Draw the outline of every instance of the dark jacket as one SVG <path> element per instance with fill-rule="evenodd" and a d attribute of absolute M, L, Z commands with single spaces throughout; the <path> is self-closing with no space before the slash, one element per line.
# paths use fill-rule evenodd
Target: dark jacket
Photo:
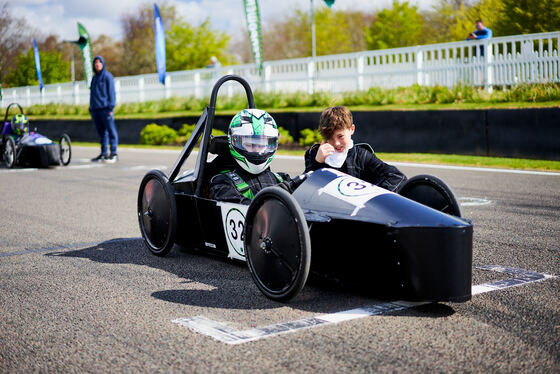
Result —
<path fill-rule="evenodd" d="M 344 164 L 339 168 L 333 168 L 363 180 L 391 191 L 394 191 L 408 178 L 395 167 L 387 164 L 377 158 L 368 145 L 357 144 L 349 150 Z M 320 144 L 314 144 L 305 152 L 305 172 L 313 171 L 322 168 L 332 168 L 329 164 L 317 162 L 315 158 Z"/>
<path fill-rule="evenodd" d="M 216 174 L 210 181 L 210 185 L 209 189 L 211 198 L 217 200 L 245 204 L 250 204 L 251 199 L 243 195 L 236 186 L 233 180 L 225 174 Z M 248 186 L 254 195 L 264 188 L 277 185 L 281 182 L 289 179 L 289 175 L 285 173 L 277 173 L 281 178 L 283 180 L 279 180 L 273 172 L 268 168 L 259 174 L 256 175 L 249 173 L 240 167 L 238 167 L 233 170 Z"/>
<path fill-rule="evenodd" d="M 104 110 L 113 111 L 116 103 L 116 97 L 114 85 L 114 79 L 111 73 L 106 70 L 104 59 L 100 56 L 96 56 L 93 60 L 99 59 L 103 64 L 103 68 L 99 73 L 95 73 L 91 80 L 90 95 L 90 105 L 89 107 L 90 111 L 95 110 Z"/>

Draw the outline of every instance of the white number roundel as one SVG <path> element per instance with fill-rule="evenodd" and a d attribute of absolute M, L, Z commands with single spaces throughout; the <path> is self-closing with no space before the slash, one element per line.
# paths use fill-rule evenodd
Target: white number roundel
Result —
<path fill-rule="evenodd" d="M 244 227 L 245 217 L 243 213 L 236 208 L 232 208 L 227 212 L 225 221 L 226 229 L 226 234 L 228 241 L 232 248 L 238 255 L 243 257 L 245 256 L 244 247 Z"/>
<path fill-rule="evenodd" d="M 347 177 L 341 179 L 338 184 L 338 190 L 340 194 L 351 197 L 354 196 L 359 196 L 376 195 L 379 193 L 376 187 L 368 183 L 355 178 Z"/>

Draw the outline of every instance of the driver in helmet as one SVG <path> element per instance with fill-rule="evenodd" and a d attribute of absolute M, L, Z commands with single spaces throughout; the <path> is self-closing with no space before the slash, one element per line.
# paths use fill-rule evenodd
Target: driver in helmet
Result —
<path fill-rule="evenodd" d="M 27 118 L 24 114 L 17 114 L 12 117 L 11 124 L 11 131 L 15 136 L 20 137 L 27 133 L 28 131 L 28 126 L 29 122 Z"/>
<path fill-rule="evenodd" d="M 275 173 L 271 171 L 269 165 L 273 158 L 278 146 L 279 131 L 273 118 L 265 111 L 257 109 L 245 109 L 235 115 L 231 121 L 228 132 L 229 149 L 232 156 L 238 165 L 232 170 L 225 170 L 210 179 L 210 196 L 216 200 L 245 204 L 249 204 L 254 196 L 263 188 L 280 184 L 284 186 L 290 178 L 286 173 Z"/>

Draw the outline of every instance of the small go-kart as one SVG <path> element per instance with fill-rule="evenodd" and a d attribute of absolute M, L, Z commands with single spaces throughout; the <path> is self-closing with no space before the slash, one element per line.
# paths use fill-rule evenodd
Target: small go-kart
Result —
<path fill-rule="evenodd" d="M 169 175 L 157 170 L 148 171 L 140 185 L 137 203 L 139 224 L 144 243 L 154 255 L 165 256 L 174 244 L 241 261 L 246 261 L 253 279 L 263 294 L 273 300 L 286 301 L 294 297 L 304 286 L 310 273 L 320 278 L 357 284 L 375 294 L 409 300 L 464 302 L 471 298 L 473 225 L 469 220 L 460 217 L 461 212 L 452 191 L 438 178 L 426 175 L 410 178 L 396 194 L 333 169 L 323 169 L 294 178 L 288 190 L 278 187 L 268 187 L 257 193 L 249 206 L 213 200 L 208 193 L 209 179 L 220 171 L 232 168 L 236 165 L 229 151 L 227 136 L 211 136 L 218 90 L 224 82 L 232 80 L 241 83 L 245 89 L 250 109 L 254 107 L 253 95 L 247 82 L 240 77 L 231 75 L 220 78 L 213 88 L 210 100 Z M 200 139 L 200 145 L 194 169 L 181 171 L 182 166 Z"/>
<path fill-rule="evenodd" d="M 0 152 L 5 163 L 8 168 L 12 168 L 17 165 L 25 166 L 46 167 L 58 165 L 68 165 L 71 160 L 71 142 L 70 137 L 66 134 L 62 134 L 57 143 L 35 131 L 30 131 L 28 123 L 20 134 L 16 134 L 8 117 L 10 108 L 15 105 L 19 108 L 20 114 L 24 114 L 21 106 L 16 103 L 11 103 L 6 109 L 0 142 Z"/>

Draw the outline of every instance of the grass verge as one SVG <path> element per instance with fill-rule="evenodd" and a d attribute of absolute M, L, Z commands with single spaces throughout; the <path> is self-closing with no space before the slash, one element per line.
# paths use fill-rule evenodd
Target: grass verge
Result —
<path fill-rule="evenodd" d="M 560 172 L 560 161 L 525 159 L 514 158 L 494 157 L 455 155 L 435 154 L 413 153 L 375 153 L 379 158 L 387 162 L 404 162 L 447 165 L 468 166 L 478 167 L 497 168 L 524 170 L 532 170 Z M 178 146 L 158 146 L 134 144 L 119 144 L 120 148 L 164 149 L 181 151 L 182 147 Z M 283 150 L 279 149 L 278 154 L 283 155 L 303 156 L 305 150 Z M 73 142 L 73 145 L 79 146 L 98 147 L 99 143 L 87 142 Z"/>

